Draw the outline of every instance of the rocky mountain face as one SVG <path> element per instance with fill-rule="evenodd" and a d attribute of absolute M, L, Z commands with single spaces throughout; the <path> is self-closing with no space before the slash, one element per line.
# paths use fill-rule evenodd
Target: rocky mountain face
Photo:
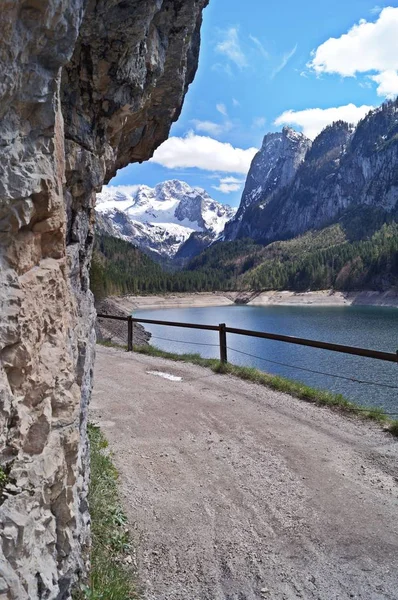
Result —
<path fill-rule="evenodd" d="M 288 185 L 270 194 L 265 192 L 258 201 L 245 207 L 238 226 L 233 230 L 233 237 L 247 237 L 267 243 L 274 240 L 294 237 L 310 229 L 317 229 L 337 221 L 350 211 L 370 215 L 383 213 L 387 221 L 396 212 L 398 195 L 398 101 L 386 103 L 368 114 L 355 128 L 343 122 L 337 122 L 322 131 L 308 150 L 294 177 Z M 228 224 L 226 231 L 231 230 Z"/>
<path fill-rule="evenodd" d="M 200 237 L 206 240 L 205 248 L 224 230 L 225 224 L 235 215 L 235 210 L 228 206 L 217 202 L 210 197 L 206 191 L 200 188 L 193 188 L 184 182 L 175 179 L 158 184 L 154 189 L 144 185 L 133 186 L 104 187 L 101 193 L 97 194 L 96 210 L 99 215 L 98 226 L 101 232 L 120 237 L 134 244 L 155 257 L 173 259 L 194 233 L 205 234 Z M 184 253 L 189 257 L 196 249 L 196 245 L 189 243 Z"/>
<path fill-rule="evenodd" d="M 266 134 L 261 148 L 253 160 L 247 177 L 239 208 L 235 217 L 226 227 L 224 236 L 226 240 L 236 239 L 240 228 L 240 223 L 246 210 L 260 200 L 270 199 L 272 194 L 285 187 L 293 180 L 298 168 L 303 161 L 307 152 L 311 146 L 311 141 L 302 134 L 288 127 L 284 127 L 282 132 Z"/>
<path fill-rule="evenodd" d="M 87 412 L 93 372 L 95 315 L 88 277 L 93 240 L 95 195 L 120 167 L 132 162 L 146 160 L 167 136 L 172 122 L 178 119 L 184 96 L 197 68 L 202 11 L 208 0 L 40 0 L 17 0 L 3 2 L 0 13 L 0 145 L 2 154 L 0 164 L 0 450 L 2 474 L 1 490 L 0 597 L 22 600 L 69 600 L 73 583 L 86 572 L 89 540 L 89 518 L 87 502 L 88 463 Z"/>

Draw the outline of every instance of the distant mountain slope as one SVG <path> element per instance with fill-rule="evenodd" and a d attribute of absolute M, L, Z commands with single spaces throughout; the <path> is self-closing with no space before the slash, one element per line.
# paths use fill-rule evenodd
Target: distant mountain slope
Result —
<path fill-rule="evenodd" d="M 226 227 L 226 239 L 232 239 L 249 237 L 264 243 L 294 237 L 312 229 L 319 229 L 339 220 L 348 209 L 365 207 L 384 212 L 386 216 L 396 214 L 398 194 L 398 101 L 389 101 L 368 114 L 355 128 L 344 122 L 337 122 L 323 130 L 308 149 L 290 182 L 286 185 L 270 186 L 267 178 L 256 193 L 257 201 L 248 203 L 244 193 L 237 215 L 241 218 L 238 222 L 234 221 Z M 271 158 L 267 144 L 254 159 L 247 181 L 251 184 L 254 170 L 256 178 L 260 178 L 258 170 L 266 174 L 270 172 Z M 278 145 L 278 159 L 283 161 Z"/>
<path fill-rule="evenodd" d="M 227 221 L 234 216 L 235 210 L 214 200 L 202 188 L 193 188 L 184 182 L 172 180 L 158 184 L 154 189 L 144 185 L 132 186 L 104 187 L 101 193 L 97 195 L 96 211 L 100 215 L 99 227 L 103 232 L 122 238 L 135 244 L 143 250 L 163 258 L 173 258 L 193 233 L 205 233 L 209 244 L 222 232 Z"/>

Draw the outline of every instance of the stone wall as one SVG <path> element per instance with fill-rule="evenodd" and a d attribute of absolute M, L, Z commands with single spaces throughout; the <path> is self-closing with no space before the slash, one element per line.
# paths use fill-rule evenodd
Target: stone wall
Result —
<path fill-rule="evenodd" d="M 3 0 L 0 15 L 0 155 L 0 384 L 1 472 L 7 481 L 0 493 L 0 599 L 70 599 L 70 590 L 77 577 L 86 571 L 89 540 L 89 516 L 87 507 L 88 451 L 86 428 L 94 355 L 94 311 L 88 273 L 92 247 L 95 192 L 121 167 L 131 162 L 146 160 L 167 136 L 171 123 L 176 120 L 197 65 L 201 16 L 205 0 Z"/>

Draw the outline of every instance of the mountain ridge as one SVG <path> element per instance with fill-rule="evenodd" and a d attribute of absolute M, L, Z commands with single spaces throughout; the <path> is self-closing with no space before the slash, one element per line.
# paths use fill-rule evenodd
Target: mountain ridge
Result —
<path fill-rule="evenodd" d="M 319 229 L 339 220 L 347 210 L 353 207 L 368 206 L 390 213 L 396 211 L 398 195 L 398 119 L 398 100 L 386 102 L 372 111 L 354 127 L 342 121 L 338 121 L 325 128 L 310 145 L 298 165 L 294 175 L 285 186 L 280 178 L 272 191 L 268 190 L 268 179 L 257 193 L 257 200 L 248 204 L 244 193 L 236 218 L 226 226 L 224 240 L 248 237 L 263 243 L 295 237 L 311 229 Z M 262 179 L 259 170 L 269 169 L 273 159 L 264 150 L 264 145 L 253 161 L 246 181 Z"/>
<path fill-rule="evenodd" d="M 235 210 L 214 200 L 203 188 L 189 186 L 187 183 L 174 179 L 159 183 L 153 188 L 145 185 L 133 186 L 106 186 L 97 196 L 96 212 L 99 216 L 98 225 L 100 232 L 119 237 L 134 244 L 155 257 L 172 259 L 193 233 L 206 234 L 209 244 L 221 234 L 227 221 L 233 217 Z"/>

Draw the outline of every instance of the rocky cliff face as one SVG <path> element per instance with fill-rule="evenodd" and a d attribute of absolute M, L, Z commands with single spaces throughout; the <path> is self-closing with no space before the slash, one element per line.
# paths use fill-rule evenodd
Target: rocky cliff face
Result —
<path fill-rule="evenodd" d="M 0 10 L 0 71 L 0 134 L 2 158 L 0 165 L 0 393 L 1 463 L 5 486 L 1 490 L 0 597 L 12 599 L 68 599 L 73 581 L 86 570 L 89 517 L 87 507 L 88 452 L 86 435 L 87 407 L 91 390 L 95 318 L 88 277 L 93 235 L 95 192 L 121 167 L 132 161 L 145 161 L 166 137 L 171 124 L 179 115 L 184 95 L 196 70 L 202 9 L 208 0 L 41 0 L 5 0 Z"/>
<path fill-rule="evenodd" d="M 244 210 L 235 237 L 249 237 L 265 242 L 292 237 L 311 229 L 317 229 L 343 218 L 350 211 L 359 211 L 366 214 L 385 214 L 386 220 L 396 213 L 398 196 L 398 176 L 396 166 L 398 162 L 398 101 L 386 103 L 371 113 L 354 128 L 343 122 L 338 122 L 326 128 L 314 141 L 290 184 L 270 195 L 262 195 L 261 199 Z"/>
<path fill-rule="evenodd" d="M 251 165 L 246 181 L 239 208 L 235 217 L 226 227 L 224 236 L 226 240 L 234 239 L 238 233 L 243 216 L 247 209 L 259 201 L 268 202 L 274 193 L 286 187 L 293 179 L 299 166 L 303 162 L 307 152 L 311 146 L 311 141 L 302 134 L 288 127 L 284 127 L 282 132 L 266 134 L 261 148 L 254 158 Z"/>

